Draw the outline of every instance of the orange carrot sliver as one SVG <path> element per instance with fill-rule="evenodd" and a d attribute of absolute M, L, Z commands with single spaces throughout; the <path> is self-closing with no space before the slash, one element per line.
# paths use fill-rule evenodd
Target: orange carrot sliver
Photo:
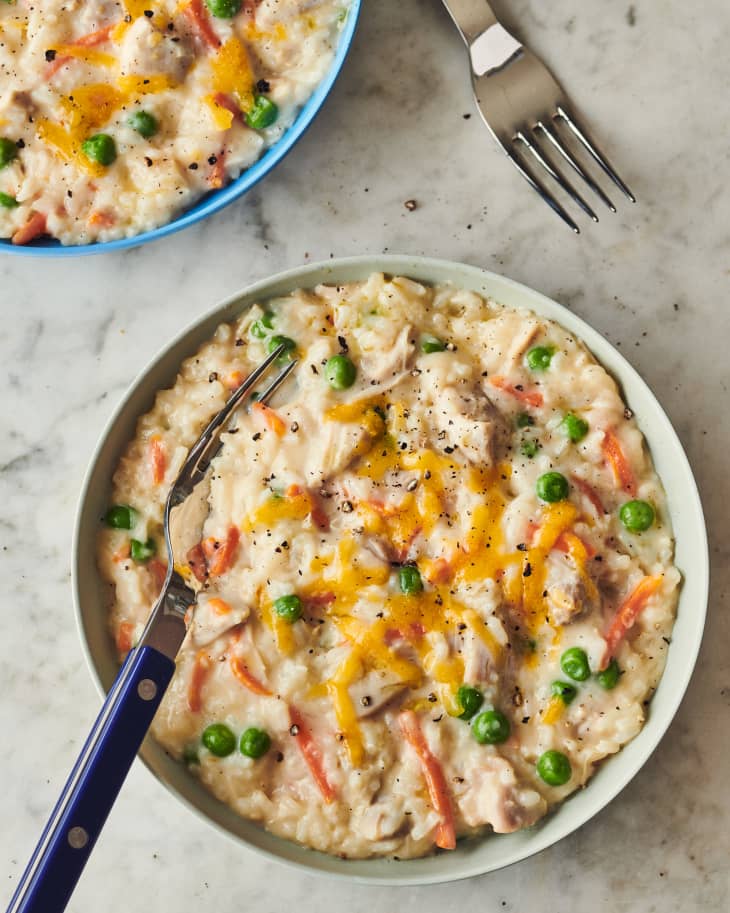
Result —
<path fill-rule="evenodd" d="M 229 569 L 233 562 L 240 537 L 240 533 L 238 527 L 234 526 L 230 526 L 225 541 L 212 550 L 212 553 L 209 557 L 209 566 L 208 573 L 210 577 L 214 577 L 219 576 L 224 573 Z M 208 540 L 202 544 L 205 550 Z"/>
<path fill-rule="evenodd" d="M 536 390 L 524 390 L 519 386 L 511 384 L 504 376 L 496 375 L 489 378 L 489 382 L 498 389 L 514 397 L 527 405 L 532 406 L 537 408 L 542 406 L 544 401 L 542 394 Z"/>
<path fill-rule="evenodd" d="M 93 47 L 106 42 L 110 39 L 112 30 L 116 27 L 116 24 L 112 24 L 103 28 L 87 34 L 79 38 L 72 42 L 73 45 L 81 47 Z"/>
<path fill-rule="evenodd" d="M 149 446 L 149 456 L 153 483 L 157 485 L 164 481 L 167 465 L 167 457 L 164 444 L 158 435 L 156 435 L 151 438 Z"/>
<path fill-rule="evenodd" d="M 636 479 L 633 471 L 621 448 L 619 440 L 610 429 L 604 432 L 604 439 L 602 445 L 604 456 L 611 467 L 617 482 L 628 494 L 635 495 L 637 488 Z"/>
<path fill-rule="evenodd" d="M 210 598 L 207 603 L 215 615 L 224 616 L 231 613 L 232 609 L 229 603 L 222 599 L 218 598 Z"/>
<path fill-rule="evenodd" d="M 270 696 L 272 693 L 266 686 L 250 673 L 243 659 L 238 656 L 232 655 L 230 661 L 231 670 L 238 681 L 255 694 L 263 696 Z"/>
<path fill-rule="evenodd" d="M 205 552 L 202 543 L 199 543 L 189 550 L 186 556 L 186 560 L 189 567 L 195 577 L 200 583 L 204 583 L 208 577 L 208 567 Z"/>
<path fill-rule="evenodd" d="M 600 497 L 594 487 L 580 477 L 573 475 L 570 479 L 581 492 L 590 502 L 599 516 L 603 516 L 606 512 Z"/>
<path fill-rule="evenodd" d="M 195 713 L 200 712 L 202 705 L 202 688 L 208 676 L 212 666 L 212 662 L 208 653 L 204 650 L 200 650 L 195 657 L 187 693 L 187 702 L 189 710 Z"/>
<path fill-rule="evenodd" d="M 202 41 L 210 48 L 217 49 L 221 47 L 221 42 L 211 24 L 207 13 L 203 7 L 202 0 L 192 0 L 184 9 L 184 13 Z"/>
<path fill-rule="evenodd" d="M 663 579 L 662 575 L 644 576 L 619 607 L 605 635 L 606 647 L 601 667 L 606 668 L 619 645 L 636 620 L 638 616 L 646 606 L 650 598 L 660 587 Z"/>
<path fill-rule="evenodd" d="M 167 575 L 167 564 L 159 559 L 157 558 L 153 558 L 148 562 L 147 567 L 154 579 L 158 589 L 158 591 L 161 590 L 165 582 Z"/>
<path fill-rule="evenodd" d="M 97 210 L 89 214 L 88 223 L 91 227 L 106 228 L 113 226 L 116 222 L 116 218 L 114 214 L 103 210 Z"/>
<path fill-rule="evenodd" d="M 23 245 L 47 233 L 47 222 L 45 213 L 33 212 L 26 223 L 13 234 L 12 239 L 12 243 L 16 245 Z"/>
<path fill-rule="evenodd" d="M 252 410 L 253 414 L 260 418 L 268 429 L 273 431 L 280 436 L 284 434 L 286 430 L 286 425 L 282 418 L 272 409 L 263 403 L 257 401 L 253 403 Z"/>
<path fill-rule="evenodd" d="M 135 626 L 130 622 L 124 621 L 119 624 L 116 636 L 116 644 L 117 648 L 120 653 L 128 653 L 132 647 L 132 640 Z"/>
<path fill-rule="evenodd" d="M 290 717 L 292 725 L 296 732 L 295 738 L 300 751 L 326 803 L 332 802 L 336 797 L 336 792 L 333 786 L 329 783 L 323 765 L 320 750 L 310 730 L 295 707 L 290 706 Z"/>
<path fill-rule="evenodd" d="M 398 718 L 401 731 L 418 756 L 427 785 L 432 805 L 441 818 L 436 834 L 436 845 L 443 849 L 454 849 L 456 845 L 455 822 L 451 801 L 442 767 L 431 751 L 420 727 L 415 712 L 408 710 L 401 713 Z"/>
<path fill-rule="evenodd" d="M 596 554 L 596 550 L 588 543 L 583 539 L 574 533 L 570 533 L 562 532 L 555 542 L 554 547 L 555 549 L 564 553 L 568 553 L 570 550 L 570 536 L 574 537 L 585 550 L 587 557 L 591 558 Z"/>

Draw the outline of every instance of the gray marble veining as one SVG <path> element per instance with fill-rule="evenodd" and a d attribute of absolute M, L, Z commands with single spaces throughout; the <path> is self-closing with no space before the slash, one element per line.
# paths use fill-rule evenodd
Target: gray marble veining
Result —
<path fill-rule="evenodd" d="M 208 222 L 151 246 L 118 255 L 63 262 L 0 258 L 0 504 L 0 566 L 5 585 L 0 663 L 0 730 L 3 734 L 0 848 L 0 903 L 9 896 L 98 705 L 74 626 L 69 586 L 70 544 L 76 497 L 94 442 L 123 389 L 176 328 L 249 281 L 307 260 L 378 251 L 423 253 L 475 263 L 525 282 L 571 307 L 617 344 L 657 392 L 688 450 L 705 501 L 715 567 L 707 634 L 691 688 L 667 736 L 641 773 L 603 813 L 558 846 L 500 873 L 458 884 L 402 891 L 333 883 L 262 860 L 221 837 L 173 799 L 137 764 L 70 906 L 71 912 L 149 910 L 277 913 L 288 908 L 356 913 L 463 911 L 636 913 L 728 910 L 730 837 L 730 791 L 727 786 L 730 733 L 730 521 L 728 374 L 730 246 L 728 211 L 730 123 L 724 113 L 730 81 L 730 17 L 722 0 L 695 5 L 678 0 L 639 0 L 615 3 L 521 0 L 495 2 L 508 24 L 551 66 L 640 200 L 574 237 L 532 194 L 494 146 L 472 108 L 462 46 L 438 0 L 365 0 L 359 33 L 341 79 L 313 127 L 277 171 L 243 200 Z"/>

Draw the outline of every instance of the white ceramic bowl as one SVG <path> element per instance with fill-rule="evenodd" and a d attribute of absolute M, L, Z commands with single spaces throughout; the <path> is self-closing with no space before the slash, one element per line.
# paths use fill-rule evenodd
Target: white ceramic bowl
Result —
<path fill-rule="evenodd" d="M 589 784 L 532 829 L 508 835 L 491 835 L 460 842 L 455 851 L 415 860 L 343 860 L 318 853 L 271 835 L 255 824 L 244 820 L 209 793 L 182 765 L 172 760 L 151 738 L 145 742 L 140 757 L 163 784 L 189 806 L 245 846 L 306 869 L 365 882 L 398 885 L 437 883 L 490 872 L 541 851 L 578 828 L 609 803 L 641 768 L 664 735 L 687 688 L 701 642 L 708 595 L 708 552 L 703 515 L 695 481 L 679 440 L 663 410 L 640 376 L 604 338 L 565 308 L 523 285 L 474 267 L 430 259 L 401 256 L 377 256 L 352 258 L 305 266 L 256 283 L 213 309 L 169 344 L 140 375 L 112 417 L 98 444 L 83 488 L 77 520 L 73 562 L 74 590 L 79 626 L 93 674 L 101 688 L 108 691 L 118 668 L 106 618 L 107 595 L 95 565 L 95 539 L 110 496 L 110 481 L 120 453 L 133 434 L 137 418 L 151 407 L 157 391 L 172 384 L 182 361 L 210 338 L 218 324 L 232 319 L 251 303 L 324 282 L 341 283 L 364 279 L 373 271 L 405 275 L 427 283 L 451 282 L 514 307 L 525 307 L 554 320 L 579 337 L 617 380 L 648 442 L 657 470 L 665 486 L 676 537 L 676 563 L 684 576 L 677 619 L 664 675 L 650 705 L 647 722 L 640 734 L 617 755 L 605 761 Z"/>

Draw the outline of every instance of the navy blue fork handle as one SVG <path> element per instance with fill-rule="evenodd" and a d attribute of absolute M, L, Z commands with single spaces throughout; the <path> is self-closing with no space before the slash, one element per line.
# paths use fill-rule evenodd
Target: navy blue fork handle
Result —
<path fill-rule="evenodd" d="M 68 902 L 175 671 L 175 663 L 153 647 L 143 646 L 131 651 L 109 693 L 11 901 L 7 913 L 62 913 Z"/>

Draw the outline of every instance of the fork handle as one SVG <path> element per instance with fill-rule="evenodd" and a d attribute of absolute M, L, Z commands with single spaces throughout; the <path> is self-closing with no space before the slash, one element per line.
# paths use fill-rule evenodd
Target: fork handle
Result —
<path fill-rule="evenodd" d="M 486 0 L 442 0 L 467 45 L 470 46 L 475 39 L 492 27 L 499 24 L 498 18 Z"/>
<path fill-rule="evenodd" d="M 108 695 L 10 903 L 7 913 L 62 913 L 68 902 L 167 688 L 175 670 L 174 662 L 153 647 L 143 646 L 131 650 Z"/>

